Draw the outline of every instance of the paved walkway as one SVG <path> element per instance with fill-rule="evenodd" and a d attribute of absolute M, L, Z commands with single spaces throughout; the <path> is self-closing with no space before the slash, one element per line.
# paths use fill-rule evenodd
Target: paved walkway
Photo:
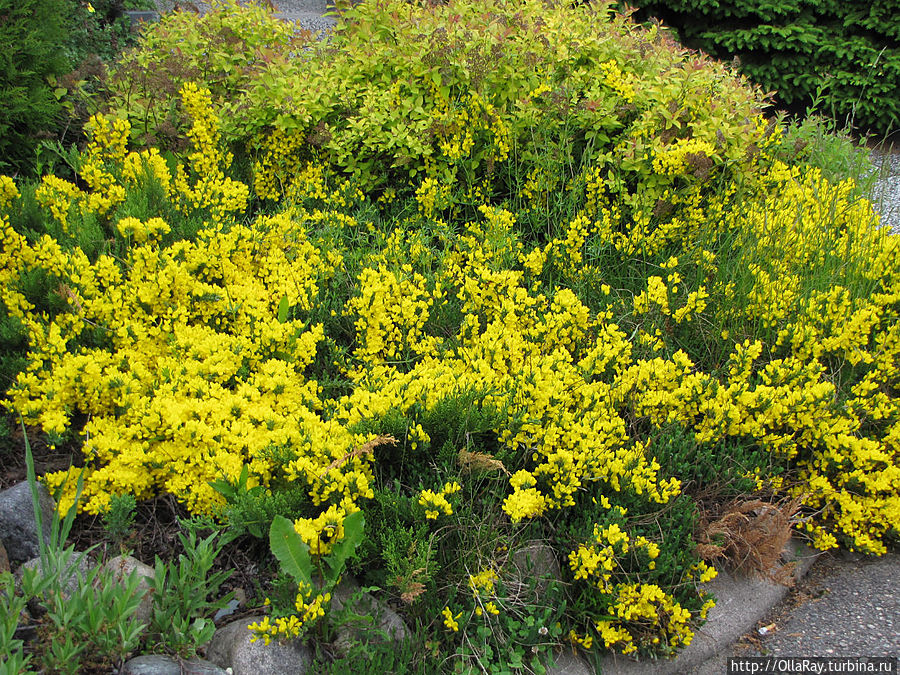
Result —
<path fill-rule="evenodd" d="M 727 672 L 727 659 L 731 657 L 754 656 L 802 657 L 840 656 L 851 657 L 882 656 L 900 658 L 900 555 L 892 553 L 880 558 L 868 558 L 845 553 L 830 553 L 822 556 L 812 567 L 802 582 L 749 633 L 736 643 L 726 647 L 712 659 L 693 671 L 693 675 L 721 675 Z"/>

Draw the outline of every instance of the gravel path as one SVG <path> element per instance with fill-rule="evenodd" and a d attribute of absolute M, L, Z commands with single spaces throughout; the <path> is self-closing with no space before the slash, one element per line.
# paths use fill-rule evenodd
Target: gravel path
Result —
<path fill-rule="evenodd" d="M 889 226 L 894 234 L 900 234 L 900 141 L 888 151 L 873 148 L 870 152 L 871 159 L 879 172 L 879 177 L 874 188 L 872 198 L 876 209 L 881 213 L 883 225 Z"/>
<path fill-rule="evenodd" d="M 332 16 L 325 16 L 326 13 L 334 9 L 334 4 L 325 0 L 273 0 L 272 4 L 276 9 L 275 16 L 284 20 L 297 22 L 301 27 L 311 31 L 326 33 L 335 25 L 336 21 Z M 154 0 L 158 11 L 161 13 L 172 10 L 176 5 L 190 9 L 195 9 L 204 14 L 211 7 L 208 2 L 189 0 Z M 240 4 L 248 4 L 243 0 L 239 0 Z"/>

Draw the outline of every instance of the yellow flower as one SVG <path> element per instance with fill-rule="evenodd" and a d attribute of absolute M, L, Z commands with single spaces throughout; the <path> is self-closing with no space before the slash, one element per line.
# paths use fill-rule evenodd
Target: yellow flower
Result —
<path fill-rule="evenodd" d="M 459 632 L 459 626 L 458 619 L 462 616 L 462 612 L 454 615 L 448 605 L 441 611 L 444 618 L 443 622 L 446 628 L 454 632 Z"/>

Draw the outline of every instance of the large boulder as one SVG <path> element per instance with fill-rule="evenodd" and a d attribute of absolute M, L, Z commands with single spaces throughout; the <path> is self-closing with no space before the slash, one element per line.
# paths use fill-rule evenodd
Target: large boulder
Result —
<path fill-rule="evenodd" d="M 354 644 L 370 642 L 393 641 L 403 641 L 410 633 L 400 616 L 384 603 L 380 601 L 368 592 L 363 592 L 358 582 L 347 574 L 339 585 L 335 588 L 331 602 L 331 614 L 338 613 L 346 608 L 352 614 L 363 618 L 351 620 L 337 627 L 337 637 L 334 644 L 337 651 L 345 655 Z"/>
<path fill-rule="evenodd" d="M 11 565 L 19 564 L 37 557 L 40 552 L 38 535 L 31 490 L 27 482 L 22 482 L 0 492 L 0 540 L 5 548 Z M 45 487 L 39 483 L 37 486 L 44 541 L 49 542 L 51 519 L 58 517 L 54 501 Z"/>
<path fill-rule="evenodd" d="M 149 624 L 152 615 L 153 597 L 150 591 L 150 582 L 154 576 L 154 569 L 131 556 L 120 555 L 109 560 L 103 567 L 102 572 L 111 574 L 121 585 L 134 572 L 139 576 L 138 592 L 142 597 L 141 602 L 135 614 L 135 618 L 141 623 Z"/>
<path fill-rule="evenodd" d="M 263 616 L 254 616 L 231 622 L 216 631 L 206 651 L 206 656 L 208 660 L 223 668 L 230 668 L 233 675 L 301 675 L 308 670 L 312 662 L 312 655 L 309 649 L 298 639 L 283 642 L 275 641 L 266 646 L 261 638 L 252 642 L 253 633 L 246 628 L 249 624 L 261 621 Z"/>
<path fill-rule="evenodd" d="M 531 579 L 535 580 L 535 589 L 540 595 L 546 591 L 551 581 L 559 581 L 561 577 L 561 571 L 555 550 L 547 544 L 541 541 L 531 541 L 512 553 L 510 557 L 512 579 L 518 583 L 528 585 Z"/>

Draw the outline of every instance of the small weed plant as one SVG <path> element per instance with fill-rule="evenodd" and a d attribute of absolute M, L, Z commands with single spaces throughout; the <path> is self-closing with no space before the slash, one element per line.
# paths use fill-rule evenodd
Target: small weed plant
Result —
<path fill-rule="evenodd" d="M 142 596 L 138 590 L 139 578 L 134 572 L 124 579 L 118 580 L 113 572 L 92 564 L 84 565 L 90 552 L 80 553 L 65 544 L 75 516 L 80 484 L 76 487 L 76 503 L 69 507 L 63 519 L 53 517 L 49 529 L 49 541 L 39 536 L 40 566 L 24 569 L 19 593 L 9 571 L 0 575 L 4 613 L 0 646 L 5 655 L 0 670 L 10 673 L 31 672 L 26 669 L 34 662 L 42 671 L 75 675 L 84 672 L 120 666 L 127 655 L 137 648 L 144 628 L 134 617 Z M 25 654 L 23 641 L 14 637 L 17 624 L 26 605 L 37 609 L 38 644 L 33 654 Z M 44 531 L 31 449 L 26 436 L 25 449 L 28 481 L 31 488 L 37 533 Z"/>
<path fill-rule="evenodd" d="M 157 557 L 151 587 L 153 597 L 152 614 L 149 626 L 150 635 L 157 637 L 165 650 L 186 658 L 196 657 L 197 648 L 208 643 L 215 630 L 215 625 L 210 617 L 216 610 L 224 608 L 233 597 L 233 593 L 219 594 L 220 588 L 230 575 L 228 571 L 211 572 L 222 547 L 228 538 L 217 531 L 204 538 L 199 535 L 199 530 L 210 523 L 199 521 L 179 521 L 184 531 L 179 532 L 179 539 L 184 551 L 177 560 L 163 561 Z"/>
<path fill-rule="evenodd" d="M 184 80 L 170 98 L 125 97 L 141 88 L 126 60 L 110 103 L 117 116 L 94 116 L 76 182 L 51 174 L 30 185 L 0 177 L 0 302 L 28 345 L 6 404 L 45 432 L 80 443 L 84 466 L 43 476 L 67 512 L 76 501 L 86 513 L 106 513 L 118 496 L 174 495 L 194 515 L 269 541 L 286 581 L 272 592 L 271 615 L 254 627 L 263 639 L 296 636 L 327 642 L 328 593 L 349 572 L 393 605 L 420 641 L 410 662 L 439 664 L 440 672 L 540 672 L 561 648 L 662 657 L 687 646 L 715 602 L 703 585 L 716 575 L 706 552 L 721 550 L 707 523 L 733 504 L 799 504 L 793 524 L 823 550 L 837 545 L 879 555 L 896 541 L 900 407 L 898 400 L 900 252 L 856 180 L 843 174 L 840 144 L 764 116 L 765 98 L 726 67 L 678 47 L 662 29 L 641 29 L 605 6 L 464 0 L 435 5 L 383 0 L 348 9 L 330 40 L 298 46 L 284 37 L 226 59 L 220 40 L 229 25 L 246 45 L 274 30 L 264 12 L 252 26 L 234 5 L 221 5 L 194 26 L 165 17 L 128 58 Z M 178 566 L 157 563 L 158 630 L 179 616 L 172 651 L 188 654 L 211 626 L 202 619 L 223 579 L 209 572 L 221 540 L 191 532 Z M 174 35 L 236 79 L 195 80 L 187 62 L 169 62 Z M 538 542 L 549 552 L 546 585 L 522 578 L 518 558 Z M 396 658 L 373 647 L 372 665 Z"/>

